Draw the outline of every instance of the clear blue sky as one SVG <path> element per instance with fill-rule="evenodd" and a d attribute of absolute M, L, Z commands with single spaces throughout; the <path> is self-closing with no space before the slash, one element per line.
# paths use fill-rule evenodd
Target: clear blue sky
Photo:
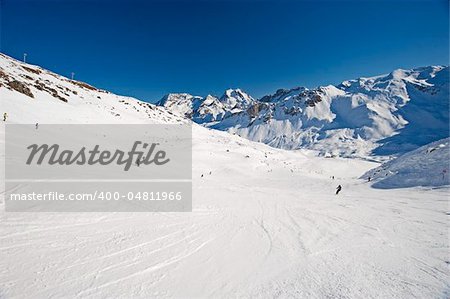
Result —
<path fill-rule="evenodd" d="M 301 85 L 309 87 L 339 83 L 343 80 L 385 73 L 397 68 L 407 68 L 435 64 L 449 64 L 449 9 L 447 0 L 425 1 L 245 1 L 58 1 L 1 0 L 1 51 L 16 58 L 21 58 L 24 52 L 28 53 L 28 61 L 67 76 L 73 71 L 78 79 L 119 94 L 129 95 L 152 102 L 169 92 L 187 92 L 200 95 L 213 94 L 219 95 L 227 88 L 242 88 L 257 98 L 280 88 L 288 88 Z"/>

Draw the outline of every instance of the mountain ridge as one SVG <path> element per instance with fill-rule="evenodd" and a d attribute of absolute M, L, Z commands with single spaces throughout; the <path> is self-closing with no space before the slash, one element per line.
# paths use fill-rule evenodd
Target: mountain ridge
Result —
<path fill-rule="evenodd" d="M 30 124 L 41 123 L 88 123 L 94 120 L 99 123 L 181 123 L 187 120 L 163 108 L 131 97 L 117 95 L 95 87 L 87 83 L 69 79 L 38 66 L 22 62 L 0 52 L 0 101 L 3 113 L 7 113 L 7 121 L 11 123 L 26 123 Z"/>
<path fill-rule="evenodd" d="M 357 156 L 364 157 L 371 155 L 380 156 L 397 155 L 442 138 L 448 137 L 448 113 L 449 109 L 448 100 L 449 89 L 448 66 L 426 66 L 408 70 L 397 69 L 387 74 L 344 81 L 337 85 L 320 86 L 316 88 L 296 87 L 289 89 L 278 89 L 275 93 L 256 99 L 247 94 L 249 100 L 243 102 L 239 109 L 232 109 L 220 104 L 219 98 L 215 97 L 213 102 L 206 110 L 203 104 L 207 99 L 196 95 L 199 110 L 186 99 L 178 104 L 182 106 L 189 106 L 189 112 L 183 115 L 204 126 L 240 135 L 251 140 L 265 143 L 274 147 L 288 149 L 307 148 L 317 150 L 323 155 Z M 170 106 L 163 102 L 158 103 L 171 110 Z"/>
<path fill-rule="evenodd" d="M 181 93 L 169 94 L 155 105 L 132 98 L 113 94 L 80 81 L 71 80 L 40 67 L 18 61 L 4 54 L 0 54 L 0 92 L 4 112 L 20 111 L 20 105 L 25 104 L 32 107 L 32 116 L 26 118 L 10 113 L 8 118 L 12 121 L 31 123 L 47 121 L 45 114 L 56 104 L 63 121 L 83 122 L 83 118 L 97 117 L 99 122 L 181 122 L 189 119 L 205 127 L 224 131 L 278 148 L 293 150 L 303 148 L 317 151 L 324 156 L 357 157 L 375 159 L 399 155 L 429 143 L 449 136 L 449 79 L 448 66 L 432 66 L 403 70 L 399 69 L 387 74 L 344 81 L 338 85 L 323 86 L 313 89 L 302 87 L 278 90 L 274 93 L 256 99 L 241 89 L 228 89 L 220 96 L 208 95 L 204 97 Z M 78 112 L 82 117 L 76 118 Z"/>

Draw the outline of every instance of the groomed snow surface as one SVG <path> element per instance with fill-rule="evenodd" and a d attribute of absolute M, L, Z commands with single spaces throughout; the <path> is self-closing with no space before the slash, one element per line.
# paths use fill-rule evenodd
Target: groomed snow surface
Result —
<path fill-rule="evenodd" d="M 277 150 L 223 133 L 194 127 L 193 213 L 1 213 L 0 298 L 22 297 L 35 298 L 89 297 L 94 298 L 121 297 L 242 297 L 363 298 L 448 298 L 448 189 L 426 189 L 420 188 L 379 190 L 356 178 L 376 164 L 357 160 L 319 158 L 300 151 L 292 152 Z M 337 197 L 333 191 L 338 184 L 344 187 Z"/>
<path fill-rule="evenodd" d="M 193 212 L 187 213 L 4 213 L 3 189 L 0 198 L 0 298 L 191 298 L 195 297 L 320 298 L 448 298 L 450 294 L 448 216 L 448 187 L 417 187 L 388 189 L 374 188 L 361 175 L 381 164 L 355 159 L 317 157 L 315 153 L 303 150 L 287 151 L 252 142 L 227 133 L 207 129 L 193 124 Z M 30 81 L 40 80 L 56 90 L 66 90 L 68 103 L 58 100 L 45 91 L 30 88 L 35 98 L 0 87 L 0 106 L 9 113 L 8 123 L 174 123 L 183 121 L 160 108 L 127 98 L 96 90 L 89 90 L 44 72 L 39 74 L 29 73 Z M 4 163 L 4 126 L 0 125 L 0 160 Z M 11 77 L 17 68 L 3 61 L 2 65 Z M 16 187 L 18 192 L 27 188 L 26 183 L 18 182 Z M 16 71 L 16 80 L 29 80 Z M 343 188 L 339 195 L 334 194 L 339 183 Z"/>

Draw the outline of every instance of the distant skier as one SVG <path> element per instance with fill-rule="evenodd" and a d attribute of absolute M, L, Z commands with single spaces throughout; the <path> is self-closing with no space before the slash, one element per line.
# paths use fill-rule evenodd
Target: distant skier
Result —
<path fill-rule="evenodd" d="M 368 180 L 369 183 L 371 181 L 371 177 L 369 175 Z"/>
<path fill-rule="evenodd" d="M 341 185 L 338 185 L 337 189 L 336 187 L 336 195 L 338 195 L 338 193 L 342 190 L 342 186 Z"/>
<path fill-rule="evenodd" d="M 5 112 L 3 115 L 3 121 L 5 122 L 7 120 L 8 114 Z"/>
<path fill-rule="evenodd" d="M 39 124 L 37 122 L 35 125 L 36 131 L 38 128 Z"/>

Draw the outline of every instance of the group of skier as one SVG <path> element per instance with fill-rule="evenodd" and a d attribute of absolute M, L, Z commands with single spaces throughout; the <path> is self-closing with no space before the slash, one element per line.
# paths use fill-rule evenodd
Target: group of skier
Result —
<path fill-rule="evenodd" d="M 340 185 L 338 185 L 336 189 L 336 193 L 335 193 L 337 196 L 342 189 L 342 186 Z M 6 112 L 3 115 L 3 121 L 6 122 L 8 115 Z M 140 166 L 140 162 L 142 161 L 137 160 L 136 163 L 138 167 Z M 35 128 L 38 129 L 39 124 L 37 123 L 36 122 Z M 335 178 L 334 176 L 330 177 L 334 180 Z M 367 180 L 370 181 L 370 178 Z M 203 178 L 203 173 L 202 176 Z M 210 173 L 211 175 L 211 172 Z"/>
<path fill-rule="evenodd" d="M 6 112 L 4 112 L 3 115 L 3 121 L 6 122 L 8 117 L 8 113 Z M 35 129 L 37 130 L 39 126 L 39 123 L 36 123 L 35 125 Z"/>

